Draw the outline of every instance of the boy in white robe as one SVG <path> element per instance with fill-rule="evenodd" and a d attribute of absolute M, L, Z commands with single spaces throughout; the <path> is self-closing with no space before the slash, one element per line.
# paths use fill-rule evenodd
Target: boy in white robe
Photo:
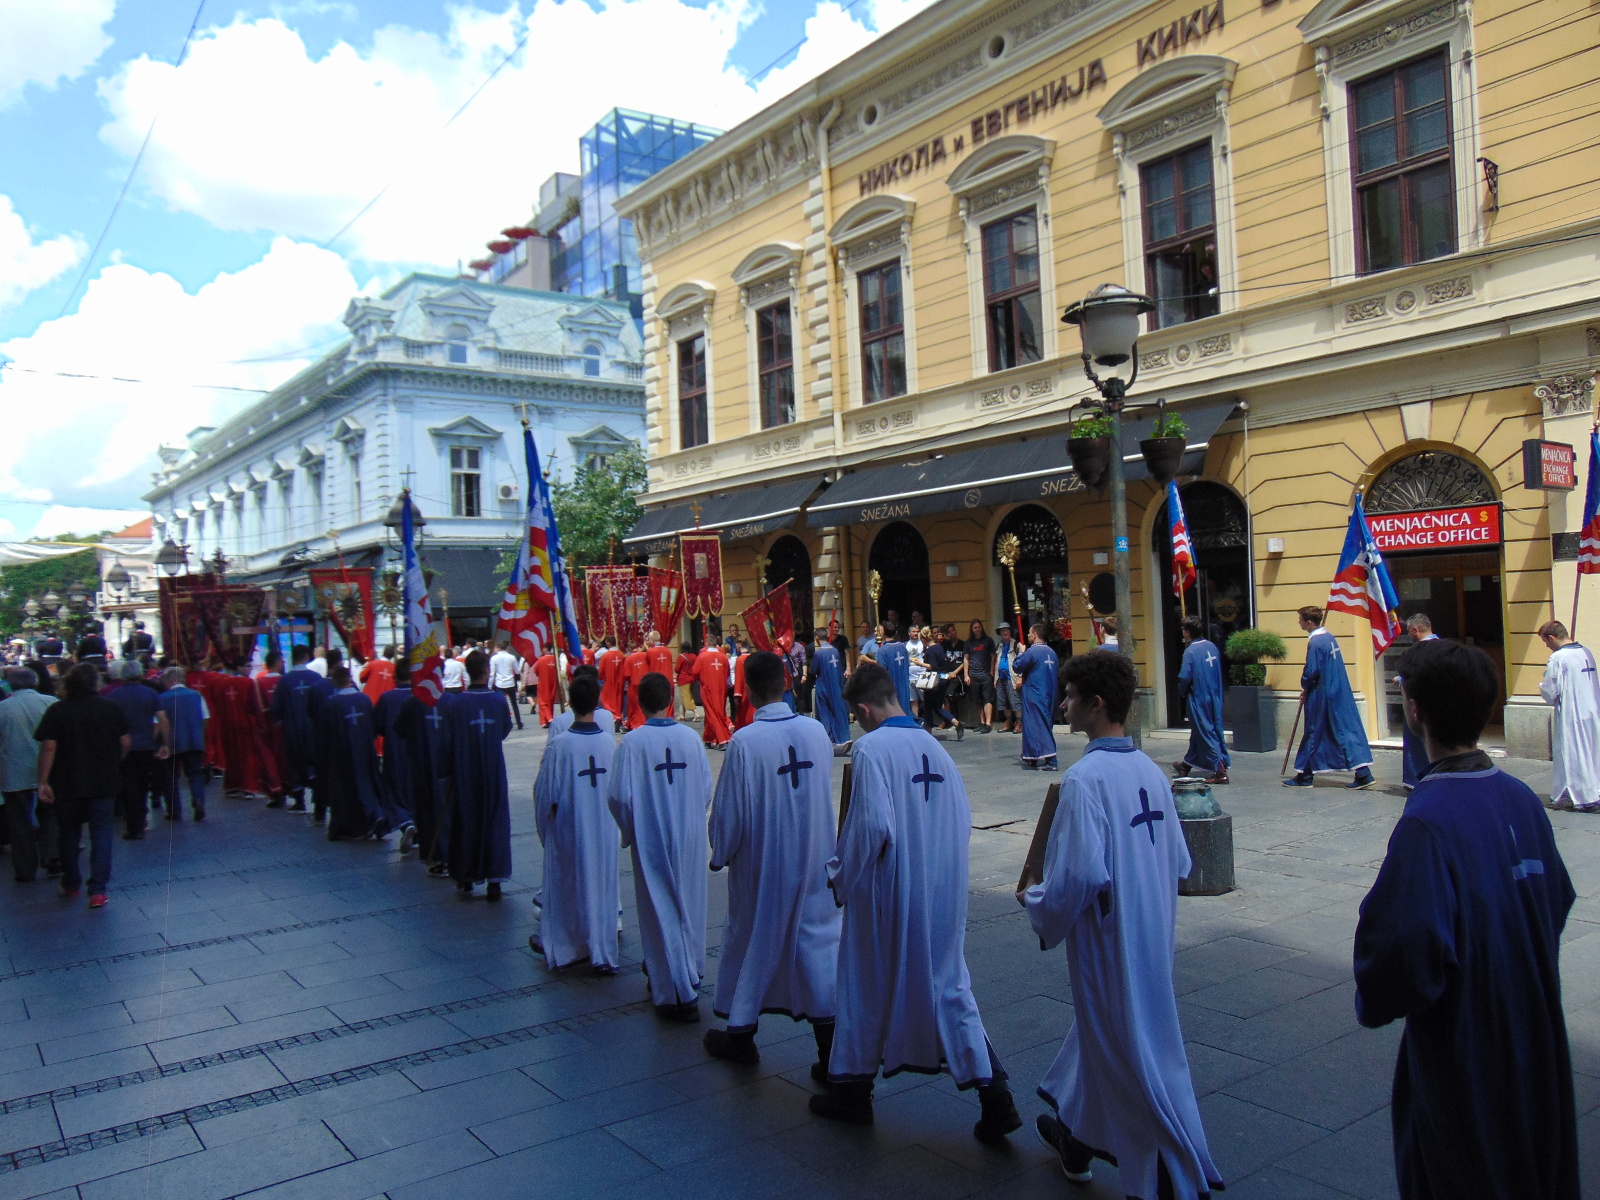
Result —
<path fill-rule="evenodd" d="M 754 1039 L 761 1014 L 774 1013 L 812 1022 L 820 1056 L 812 1074 L 825 1080 L 833 1033 L 841 917 L 828 886 L 828 863 L 835 850 L 834 813 L 830 784 L 833 742 L 819 721 L 794 713 L 784 701 L 785 667 L 777 654 L 762 651 L 748 657 L 745 669 L 746 690 L 756 710 L 752 724 L 734 732 L 717 785 L 711 819 L 711 870 L 729 869 L 728 906 L 713 1011 L 728 1021 L 727 1028 L 707 1031 L 703 1043 L 711 1056 L 739 1063 L 760 1062 Z"/>
<path fill-rule="evenodd" d="M 622 845 L 631 848 L 641 940 L 650 993 L 658 1017 L 688 1023 L 699 1021 L 698 989 L 704 973 L 707 896 L 708 812 L 712 793 L 709 764 L 698 733 L 671 719 L 672 684 L 664 674 L 646 673 L 635 693 L 647 721 L 625 735 L 613 759 L 610 778 L 609 807 L 621 831 Z"/>
<path fill-rule="evenodd" d="M 1551 654 L 1540 687 L 1541 696 L 1553 706 L 1552 739 L 1553 777 L 1551 787 L 1552 808 L 1587 812 L 1600 811 L 1600 681 L 1595 659 L 1588 649 L 1572 640 L 1564 624 L 1553 619 L 1537 631 Z"/>
<path fill-rule="evenodd" d="M 964 952 L 971 811 L 959 772 L 941 744 L 901 710 L 894 682 L 884 667 L 866 660 L 856 668 L 845 689 L 845 700 L 866 733 L 855 740 L 851 800 L 828 877 L 844 915 L 839 960 L 837 1020 L 828 1073 L 833 1090 L 810 1099 L 813 1114 L 854 1124 L 872 1124 L 872 1084 L 880 1068 L 886 1078 L 905 1070 L 933 1074 L 948 1069 L 959 1089 L 977 1087 L 983 1112 L 973 1131 L 981 1141 L 996 1142 L 1021 1125 L 1003 1069 L 989 1042 L 972 992 Z"/>
<path fill-rule="evenodd" d="M 1073 1182 L 1089 1181 L 1093 1156 L 1118 1164 L 1124 1194 L 1146 1200 L 1168 1195 L 1188 1200 L 1222 1186 L 1209 1154 L 1183 1045 L 1172 978 L 1178 882 L 1192 866 L 1165 773 L 1124 735 L 1124 724 L 1137 688 L 1132 661 L 1119 655 L 1096 653 L 1075 656 L 1062 669 L 1070 728 L 1091 738 L 1082 758 L 1066 772 L 1047 846 L 1043 880 L 1018 893 L 1034 931 L 1048 948 L 1066 942 L 1075 1021 L 1038 1091 L 1057 1111 L 1035 1122 L 1040 1138 L 1059 1155 L 1063 1171 Z"/>
<path fill-rule="evenodd" d="M 575 716 L 569 704 L 568 708 L 554 716 L 547 728 L 547 749 L 557 736 L 570 730 L 575 720 Z M 614 734 L 616 722 L 615 716 L 604 708 L 597 705 L 590 718 L 604 731 Z M 599 673 L 597 668 L 584 663 L 574 668 L 572 674 L 573 681 L 586 677 L 599 681 Z"/>
<path fill-rule="evenodd" d="M 619 964 L 616 918 L 619 898 L 618 867 L 619 831 L 607 808 L 607 781 L 616 747 L 610 724 L 602 726 L 594 721 L 600 690 L 598 678 L 577 678 L 569 685 L 569 710 L 576 716 L 570 730 L 547 746 L 534 787 L 536 825 L 544 850 L 540 933 L 529 943 L 553 972 L 587 958 L 596 974 L 615 974 Z"/>

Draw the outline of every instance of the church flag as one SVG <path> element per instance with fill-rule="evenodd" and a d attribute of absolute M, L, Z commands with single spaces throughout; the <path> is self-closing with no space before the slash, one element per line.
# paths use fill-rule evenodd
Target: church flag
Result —
<path fill-rule="evenodd" d="M 679 572 L 668 568 L 651 567 L 648 572 L 651 613 L 651 626 L 664 643 L 677 640 L 678 629 L 683 609 L 683 580 Z"/>
<path fill-rule="evenodd" d="M 767 594 L 766 598 L 772 622 L 771 639 L 780 652 L 786 652 L 794 643 L 794 629 L 791 597 L 787 582 Z"/>
<path fill-rule="evenodd" d="M 1172 549 L 1172 583 L 1174 595 L 1180 597 L 1195 584 L 1197 577 L 1193 543 L 1189 533 L 1177 486 L 1175 480 L 1168 483 L 1168 508 Z"/>
<path fill-rule="evenodd" d="M 720 533 L 716 530 L 697 530 L 680 533 L 680 560 L 683 568 L 685 611 L 691 617 L 715 616 L 721 612 L 724 599 L 723 592 Z"/>
<path fill-rule="evenodd" d="M 554 519 L 549 504 L 548 489 L 539 468 L 537 451 L 530 429 L 524 428 L 525 455 L 529 481 L 529 492 L 524 533 L 498 615 L 498 632 L 509 634 L 515 652 L 528 662 L 555 648 L 555 617 L 558 606 L 556 577 L 557 545 L 553 545 Z"/>
<path fill-rule="evenodd" d="M 1381 654 L 1401 633 L 1401 627 L 1393 612 L 1399 607 L 1399 600 L 1381 553 L 1374 540 L 1358 493 L 1355 497 L 1345 542 L 1326 607 L 1328 611 L 1338 611 L 1369 619 L 1375 655 Z"/>
<path fill-rule="evenodd" d="M 1577 569 L 1579 574 L 1600 573 L 1600 429 L 1591 432 L 1591 448 L 1588 477 L 1579 546 Z"/>
<path fill-rule="evenodd" d="M 412 695 L 431 708 L 442 695 L 442 673 L 443 655 L 434 629 L 426 580 L 415 547 L 414 509 L 408 491 L 402 493 L 402 550 L 404 563 L 403 588 L 405 618 L 404 649 L 410 666 Z"/>
<path fill-rule="evenodd" d="M 763 596 L 739 613 L 748 637 L 757 650 L 776 652 L 773 636 L 773 623 L 768 596 Z"/>

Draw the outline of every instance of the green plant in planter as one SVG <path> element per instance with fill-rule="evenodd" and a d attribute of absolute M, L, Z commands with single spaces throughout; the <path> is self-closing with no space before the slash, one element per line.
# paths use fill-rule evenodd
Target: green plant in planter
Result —
<path fill-rule="evenodd" d="M 1188 433 L 1188 426 L 1179 414 L 1162 412 L 1157 419 L 1151 435 L 1152 438 L 1182 437 Z"/>
<path fill-rule="evenodd" d="M 1281 661 L 1287 657 L 1287 648 L 1280 635 L 1260 629 L 1245 629 L 1234 632 L 1226 641 L 1225 652 L 1230 662 L 1230 679 L 1233 684 L 1243 686 L 1263 686 L 1266 681 L 1266 667 L 1261 660 Z"/>
<path fill-rule="evenodd" d="M 1113 419 L 1109 414 L 1100 413 L 1087 417 L 1072 424 L 1069 437 L 1076 439 L 1101 438 L 1111 438 L 1114 432 Z"/>

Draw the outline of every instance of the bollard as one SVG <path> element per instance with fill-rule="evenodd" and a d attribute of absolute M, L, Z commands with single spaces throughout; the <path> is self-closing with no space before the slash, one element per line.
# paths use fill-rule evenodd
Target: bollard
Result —
<path fill-rule="evenodd" d="M 1179 894 L 1186 896 L 1221 895 L 1234 888 L 1234 860 L 1231 817 L 1224 813 L 1204 779 L 1186 778 L 1173 781 L 1174 800 L 1192 862 L 1191 874 L 1179 883 Z"/>

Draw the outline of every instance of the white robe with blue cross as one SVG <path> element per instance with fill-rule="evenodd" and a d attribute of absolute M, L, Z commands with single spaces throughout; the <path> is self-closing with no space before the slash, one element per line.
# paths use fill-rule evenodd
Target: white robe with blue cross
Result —
<path fill-rule="evenodd" d="M 1065 942 L 1076 1020 L 1038 1090 L 1077 1139 L 1118 1163 L 1125 1195 L 1156 1200 L 1159 1159 L 1165 1160 L 1179 1200 L 1206 1194 L 1220 1183 L 1201 1124 L 1180 1027 L 1173 981 L 1178 881 L 1189 874 L 1191 862 L 1166 775 L 1126 737 L 1092 739 L 1080 760 L 1063 775 L 1058 809 L 1048 838 L 1043 881 L 1028 888 L 1024 897 L 1032 929 L 1048 948 Z"/>
<path fill-rule="evenodd" d="M 728 913 L 723 935 L 714 1009 L 734 1031 L 753 1030 L 764 1013 L 788 1015 L 794 1019 L 830 1020 L 834 1017 L 841 916 L 828 886 L 827 865 L 835 849 L 835 814 L 831 795 L 832 739 L 817 720 L 794 714 L 782 702 L 761 706 L 750 725 L 734 733 L 717 784 L 710 825 L 712 870 L 728 869 Z"/>
<path fill-rule="evenodd" d="M 617 933 L 619 834 L 607 804 L 609 778 L 616 745 L 610 726 L 588 722 L 551 741 L 545 752 L 534 787 L 536 825 L 544 850 L 540 936 L 547 964 L 553 971 L 587 958 L 594 966 L 615 968 L 620 964 Z"/>
<path fill-rule="evenodd" d="M 712 793 L 709 764 L 698 732 L 667 718 L 653 718 L 624 736 L 614 755 L 610 776 L 609 807 L 621 831 L 622 846 L 631 848 L 641 941 L 652 1000 L 659 1007 L 695 1002 L 704 971 L 707 903 L 708 811 Z"/>
<path fill-rule="evenodd" d="M 896 716 L 854 743 L 851 802 L 828 877 L 844 912 L 839 958 L 837 1027 L 828 1071 L 835 1081 L 871 1081 L 881 1068 L 886 1078 L 904 1070 L 934 1074 L 947 1067 L 959 1088 L 990 1084 L 995 1071 L 964 956 L 971 810 L 961 777 L 945 748 L 910 717 Z"/>

